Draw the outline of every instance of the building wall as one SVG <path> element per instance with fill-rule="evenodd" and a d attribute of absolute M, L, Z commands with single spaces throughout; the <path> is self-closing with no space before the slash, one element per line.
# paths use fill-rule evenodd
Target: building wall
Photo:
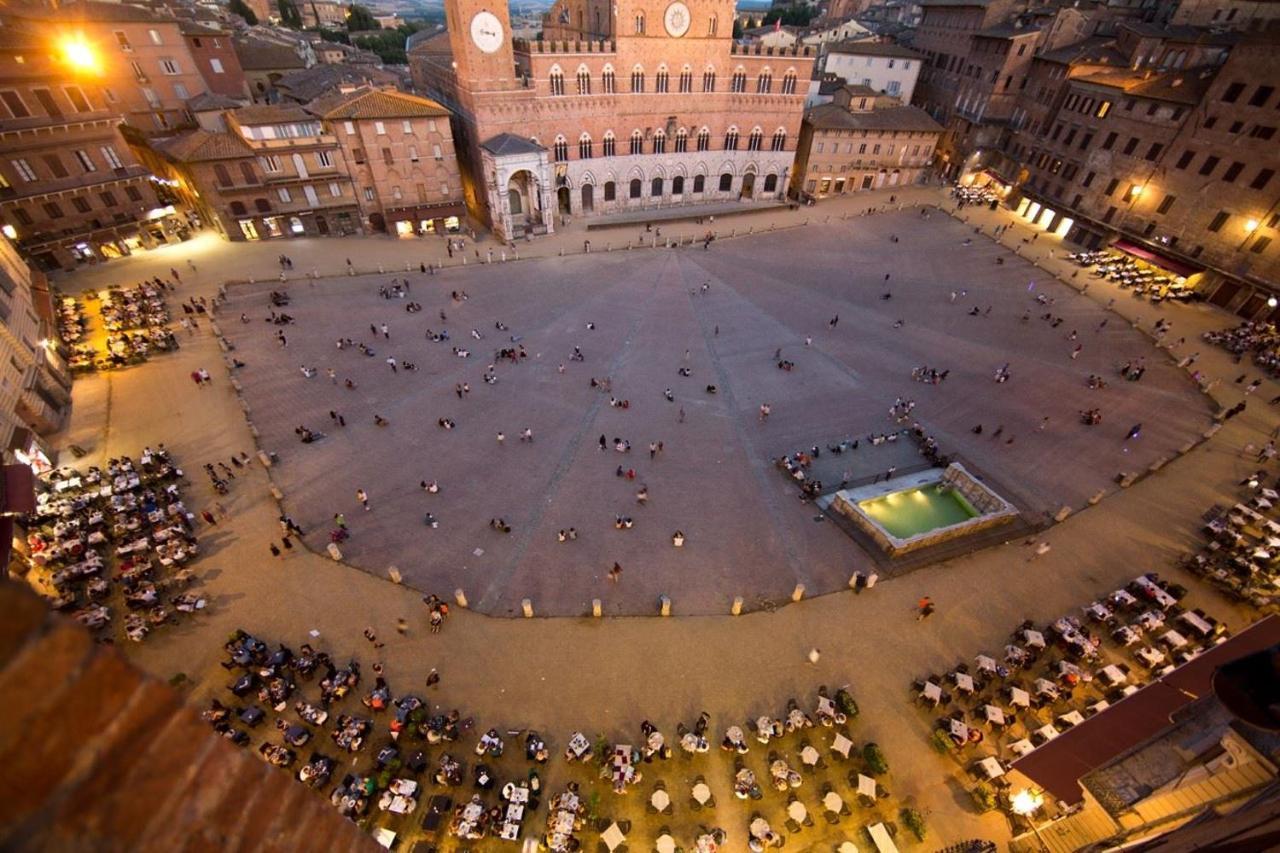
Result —
<path fill-rule="evenodd" d="M 176 22 L 125 23 L 108 21 L 87 23 L 92 40 L 98 45 L 107 64 L 104 82 L 118 98 L 129 123 L 143 131 L 155 132 L 186 125 L 189 121 L 185 100 L 208 90 Z"/>
<path fill-rule="evenodd" d="M 792 189 L 797 196 L 802 192 L 819 199 L 863 190 L 916 184 L 922 180 L 932 162 L 939 132 L 840 130 L 814 127 L 806 122 L 802 132 Z"/>
<path fill-rule="evenodd" d="M 831 51 L 825 57 L 825 71 L 840 76 L 849 84 L 864 85 L 900 97 L 904 103 L 911 103 L 922 64 L 922 60 L 899 57 L 869 56 Z"/>
<path fill-rule="evenodd" d="M 47 287 L 39 273 L 32 271 L 9 240 L 0 236 L 0 449 L 9 449 L 16 429 L 29 429 L 41 435 L 51 433 L 62 425 L 70 406 L 70 378 L 54 348 L 54 333 L 47 322 L 40 321 L 34 302 L 33 284 L 39 279 L 47 293 Z"/>
<path fill-rule="evenodd" d="M 235 98 L 244 98 L 248 93 L 247 82 L 229 33 L 216 34 L 204 35 L 184 34 L 184 39 L 197 70 L 201 75 L 209 92 Z"/>

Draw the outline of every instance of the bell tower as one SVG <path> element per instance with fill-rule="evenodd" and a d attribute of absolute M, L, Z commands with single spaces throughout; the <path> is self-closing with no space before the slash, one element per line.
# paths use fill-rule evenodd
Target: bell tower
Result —
<path fill-rule="evenodd" d="M 507 0 L 446 0 L 444 5 L 455 72 L 461 89 L 465 91 L 480 91 L 513 88 L 515 77 L 514 58 L 509 10 Z"/>

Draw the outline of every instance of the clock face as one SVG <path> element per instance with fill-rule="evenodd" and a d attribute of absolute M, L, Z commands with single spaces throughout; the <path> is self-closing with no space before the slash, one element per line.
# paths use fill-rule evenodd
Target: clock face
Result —
<path fill-rule="evenodd" d="M 684 35 L 689 29 L 691 22 L 691 17 L 688 7 L 682 2 L 673 2 L 667 8 L 664 15 L 664 23 L 666 31 L 670 36 L 678 38 Z"/>
<path fill-rule="evenodd" d="M 502 24 L 495 15 L 487 11 L 483 11 L 476 14 L 471 21 L 470 32 L 473 41 L 480 50 L 486 53 L 494 53 L 500 49 L 503 43 L 504 36 Z"/>

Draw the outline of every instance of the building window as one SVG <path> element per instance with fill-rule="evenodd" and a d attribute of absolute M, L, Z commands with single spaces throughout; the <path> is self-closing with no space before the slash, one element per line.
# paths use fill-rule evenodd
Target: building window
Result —
<path fill-rule="evenodd" d="M 404 120 L 402 123 L 402 133 L 408 135 L 412 135 L 414 132 L 411 120 Z"/>
<path fill-rule="evenodd" d="M 773 193 L 777 191 L 778 176 L 775 174 L 770 174 L 765 177 L 763 189 L 764 193 Z M 839 183 L 843 183 L 843 180 Z"/>
<path fill-rule="evenodd" d="M 713 14 L 710 17 L 708 21 L 708 36 L 713 37 L 717 36 L 718 24 L 717 16 Z"/>
<path fill-rule="evenodd" d="M 99 194 L 100 199 L 105 207 L 115 207 L 118 203 L 113 193 L 109 191 L 100 192 Z"/>
<path fill-rule="evenodd" d="M 1172 207 L 1176 200 L 1175 196 L 1168 194 L 1166 194 L 1157 209 L 1157 213 L 1162 215 L 1167 213 Z"/>
<path fill-rule="evenodd" d="M 692 91 L 692 74 L 690 68 L 686 67 L 680 72 L 678 83 L 678 91 L 682 93 L 688 93 Z"/>
<path fill-rule="evenodd" d="M 1207 228 L 1209 232 L 1217 233 L 1226 223 L 1230 217 L 1229 213 L 1225 211 L 1219 211 L 1211 221 Z"/>
<path fill-rule="evenodd" d="M 765 71 L 758 76 L 757 85 L 757 93 L 763 94 L 767 94 L 771 92 L 772 84 L 772 77 L 771 72 Z"/>
<path fill-rule="evenodd" d="M 132 50 L 132 48 L 125 33 L 120 31 L 115 31 L 114 34 L 116 38 L 118 46 L 120 47 L 122 51 L 128 52 Z"/>
<path fill-rule="evenodd" d="M 703 194 L 705 187 L 705 176 L 701 174 L 694 176 L 693 193 L 698 194 Z"/>
<path fill-rule="evenodd" d="M 392 188 L 392 196 L 394 200 L 402 200 L 403 196 L 402 190 L 399 185 L 394 185 Z"/>
<path fill-rule="evenodd" d="M 355 124 L 351 121 L 344 121 L 344 132 L 348 135 L 355 135 L 356 131 Z"/>
<path fill-rule="evenodd" d="M 365 164 L 365 156 L 362 148 L 353 148 L 352 153 L 353 159 L 356 164 Z"/>
<path fill-rule="evenodd" d="M 221 74 L 225 73 L 224 67 L 220 59 L 216 58 L 211 58 L 209 61 L 212 72 L 216 74 Z"/>
<path fill-rule="evenodd" d="M 719 180 L 719 191 L 723 192 L 727 192 L 731 190 L 733 177 L 731 173 L 721 173 Z"/>
<path fill-rule="evenodd" d="M 612 157 L 617 153 L 615 148 L 616 144 L 614 135 L 611 131 L 607 131 L 603 139 L 603 156 L 608 157 Z"/>
<path fill-rule="evenodd" d="M 1245 83 L 1241 82 L 1233 82 L 1225 89 L 1222 97 L 1222 101 L 1228 103 L 1233 103 L 1238 99 L 1245 89 Z"/>
<path fill-rule="evenodd" d="M 416 145 L 407 145 L 407 152 L 410 162 L 415 163 L 419 162 L 420 160 L 419 154 Z"/>
<path fill-rule="evenodd" d="M 1190 164 L 1194 158 L 1195 154 L 1193 150 L 1187 149 L 1189 150 L 1184 151 L 1175 164 L 1175 168 L 1181 170 L 1185 170 Z"/>
<path fill-rule="evenodd" d="M 82 214 L 89 213 L 92 208 L 86 199 L 79 196 L 71 198 L 71 202 L 76 211 Z"/>
<path fill-rule="evenodd" d="M 250 162 L 243 161 L 239 164 L 245 184 L 253 185 L 258 183 L 257 177 Z"/>
<path fill-rule="evenodd" d="M 64 214 L 60 206 L 55 202 L 45 202 L 42 206 L 46 214 L 49 219 L 57 219 L 62 218 Z"/>
<path fill-rule="evenodd" d="M 438 144 L 432 144 L 432 153 L 433 159 L 439 161 L 444 159 L 441 146 Z"/>
<path fill-rule="evenodd" d="M 171 76 L 175 76 L 181 73 L 178 64 L 173 59 L 167 58 L 161 58 L 159 63 L 164 74 Z"/>
<path fill-rule="evenodd" d="M 696 151 L 705 151 L 709 150 L 710 138 L 710 134 L 708 129 L 704 127 L 699 131 L 696 142 Z"/>
<path fill-rule="evenodd" d="M 54 178 L 64 178 L 68 176 L 68 172 L 57 154 L 45 154 L 41 158 L 49 168 L 51 173 Z"/>
<path fill-rule="evenodd" d="M 290 203 L 292 199 L 289 189 L 285 187 L 282 187 L 277 190 L 279 199 L 283 203 Z"/>
<path fill-rule="evenodd" d="M 715 71 L 712 69 L 704 69 L 702 91 L 705 92 L 715 92 L 716 76 Z"/>
<path fill-rule="evenodd" d="M 163 43 L 159 32 L 154 29 L 149 29 L 148 34 L 150 39 L 154 45 L 160 45 Z"/>
<path fill-rule="evenodd" d="M 655 132 L 653 139 L 653 154 L 666 154 L 666 135 L 661 129 Z"/>
<path fill-rule="evenodd" d="M 126 195 L 131 201 L 138 202 L 142 202 L 142 195 L 139 189 L 135 186 L 125 186 L 124 191 Z"/>
<path fill-rule="evenodd" d="M 64 91 L 76 112 L 90 112 L 92 108 L 80 87 L 76 86 L 65 86 Z"/>
<path fill-rule="evenodd" d="M 1107 135 L 1102 146 L 1103 150 L 1111 150 L 1118 137 L 1118 133 L 1112 132 Z"/>
<path fill-rule="evenodd" d="M 1086 188 L 1090 187 L 1096 176 L 1096 173 L 1090 170 L 1084 178 L 1081 183 L 1082 186 Z"/>
<path fill-rule="evenodd" d="M 258 157 L 259 163 L 266 173 L 277 173 L 281 171 L 281 165 L 278 157 L 274 155 L 266 155 Z"/>
<path fill-rule="evenodd" d="M 10 90 L 0 91 L 0 98 L 3 102 L 13 118 L 25 118 L 31 115 L 18 93 Z"/>
<path fill-rule="evenodd" d="M 1243 169 L 1245 164 L 1237 161 L 1231 164 L 1224 172 L 1221 178 L 1223 182 L 1233 183 Z"/>
<path fill-rule="evenodd" d="M 615 94 L 615 75 L 612 67 L 606 67 L 602 74 L 602 89 L 605 94 Z"/>
<path fill-rule="evenodd" d="M 687 138 L 688 136 L 686 128 L 679 128 L 675 138 L 674 149 L 676 153 L 687 153 Z"/>
<path fill-rule="evenodd" d="M 333 166 L 330 152 L 322 150 L 316 152 L 316 160 L 319 167 L 327 168 Z M 414 158 L 416 160 L 416 154 Z"/>
<path fill-rule="evenodd" d="M 1147 152 L 1144 159 L 1151 161 L 1155 161 L 1163 149 L 1163 144 L 1159 143 L 1152 143 Z"/>
<path fill-rule="evenodd" d="M 116 152 L 113 146 L 100 146 L 100 152 L 111 169 L 121 169 L 124 167 L 122 162 Z"/>
<path fill-rule="evenodd" d="M 604 200 L 607 202 L 611 202 L 616 200 L 616 185 L 614 181 L 609 181 L 604 184 Z"/>
<path fill-rule="evenodd" d="M 786 148 L 786 143 L 787 135 L 785 129 L 779 128 L 772 137 L 772 151 L 784 151 Z"/>
<path fill-rule="evenodd" d="M 1215 169 L 1221 159 L 1216 156 L 1209 156 L 1202 165 L 1198 173 L 1203 176 L 1209 176 Z"/>
<path fill-rule="evenodd" d="M 1254 242 L 1250 248 L 1250 251 L 1254 253 L 1261 254 L 1271 242 L 1271 238 L 1267 236 L 1259 236 Z"/>
<path fill-rule="evenodd" d="M 1110 223 L 1114 217 L 1117 211 L 1117 207 L 1112 206 L 1107 209 L 1104 215 L 1103 220 L 1104 223 Z"/>
<path fill-rule="evenodd" d="M 386 135 L 386 130 L 384 122 L 380 121 L 374 121 L 374 127 L 376 135 Z"/>
<path fill-rule="evenodd" d="M 643 153 L 643 137 L 641 131 L 635 129 L 630 138 L 630 154 L 637 155 Z"/>
<path fill-rule="evenodd" d="M 1123 148 L 1122 153 L 1129 155 L 1133 153 L 1140 141 L 1137 137 L 1131 137 Z"/>
<path fill-rule="evenodd" d="M 340 184 L 336 182 L 332 182 L 328 184 L 328 189 L 331 197 L 340 197 L 342 194 L 342 188 Z"/>
<path fill-rule="evenodd" d="M 74 155 L 81 166 L 85 173 L 91 173 L 97 171 L 96 166 L 86 150 L 78 149 L 74 151 Z"/>
<path fill-rule="evenodd" d="M 392 166 L 396 163 L 395 162 L 392 149 L 388 147 L 381 148 L 381 151 L 385 165 Z"/>
<path fill-rule="evenodd" d="M 1258 190 L 1263 190 L 1274 175 L 1274 170 L 1269 168 L 1263 168 L 1258 173 L 1250 185 L 1251 189 Z"/>
<path fill-rule="evenodd" d="M 1108 184 L 1104 192 L 1104 196 L 1111 196 L 1119 185 L 1119 179 L 1112 179 Z"/>
<path fill-rule="evenodd" d="M 580 95 L 591 95 L 591 80 L 589 71 L 584 65 L 578 69 L 576 77 L 577 85 L 577 93 Z"/>
<path fill-rule="evenodd" d="M 629 188 L 629 197 L 632 199 L 637 199 L 641 197 L 642 189 L 642 183 L 640 179 L 636 178 L 630 181 Z"/>
<path fill-rule="evenodd" d="M 724 150 L 737 150 L 739 135 L 736 128 L 730 128 L 726 133 L 724 140 Z"/>
<path fill-rule="evenodd" d="M 746 76 L 745 71 L 739 69 L 734 72 L 731 78 L 731 84 L 730 91 L 734 93 L 741 93 L 746 91 Z"/>
<path fill-rule="evenodd" d="M 631 92 L 636 93 L 643 93 L 645 82 L 643 69 L 635 68 L 631 74 Z"/>
<path fill-rule="evenodd" d="M 593 155 L 593 144 L 589 134 L 583 133 L 580 138 L 578 145 L 579 159 L 591 159 Z"/>
<path fill-rule="evenodd" d="M 1275 87 L 1270 85 L 1259 85 L 1248 102 L 1249 106 L 1256 107 L 1263 107 L 1275 91 Z"/>
<path fill-rule="evenodd" d="M 675 176 L 672 181 L 672 189 L 671 191 L 673 196 L 678 196 L 683 194 L 684 190 L 684 176 Z"/>
<path fill-rule="evenodd" d="M 659 177 L 654 177 L 651 182 L 651 197 L 657 198 L 661 198 L 663 194 L 664 186 L 663 178 Z"/>
<path fill-rule="evenodd" d="M 755 128 L 749 133 L 747 151 L 760 151 L 762 147 L 763 134 L 760 128 Z"/>
<path fill-rule="evenodd" d="M 655 93 L 668 93 L 669 89 L 669 77 L 667 69 L 663 68 L 658 71 L 655 76 Z"/>
<path fill-rule="evenodd" d="M 792 71 L 788 71 L 784 76 L 782 83 L 781 93 L 784 95 L 791 95 L 795 93 L 796 83 L 796 74 Z"/>
<path fill-rule="evenodd" d="M 1250 132 L 1249 137 L 1269 140 L 1274 136 L 1276 128 L 1272 126 L 1256 125 Z"/>
<path fill-rule="evenodd" d="M 555 162 L 566 162 L 568 159 L 568 149 L 567 140 L 562 136 L 557 136 L 553 144 L 554 158 Z"/>
<path fill-rule="evenodd" d="M 550 94 L 554 96 L 561 96 L 565 94 L 563 74 L 558 67 L 551 71 L 549 78 Z"/>
<path fill-rule="evenodd" d="M 363 190 L 363 194 L 366 201 L 374 201 L 374 192 L 373 188 L 369 187 L 365 187 Z"/>
<path fill-rule="evenodd" d="M 643 14 L 636 14 L 634 21 L 634 34 L 639 35 L 643 35 L 645 31 L 645 20 Z"/>
<path fill-rule="evenodd" d="M 225 165 L 217 162 L 214 166 L 215 180 L 217 185 L 221 187 L 231 187 L 233 184 L 228 171 Z"/>

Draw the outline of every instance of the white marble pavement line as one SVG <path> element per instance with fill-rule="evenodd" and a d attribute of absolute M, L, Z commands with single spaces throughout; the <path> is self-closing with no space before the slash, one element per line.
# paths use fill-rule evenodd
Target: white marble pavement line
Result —
<path fill-rule="evenodd" d="M 779 491 L 776 487 L 776 472 L 771 470 L 768 453 L 763 451 L 752 438 L 752 433 L 745 428 L 744 420 L 747 416 L 736 399 L 728 371 L 722 363 L 715 344 L 714 323 L 700 307 L 705 298 L 692 292 L 688 295 L 695 318 L 701 329 L 705 346 L 717 378 L 720 391 L 727 403 L 727 411 L 738 442 L 748 450 L 748 464 L 759 487 L 760 498 L 767 510 L 777 536 L 782 543 L 791 573 L 797 583 L 813 590 L 812 579 L 804 568 L 795 539 L 799 530 L 784 519 L 779 501 Z M 715 277 L 709 278 L 699 266 L 692 277 L 691 263 L 681 255 L 677 255 L 680 280 L 684 289 L 694 291 L 705 281 L 710 281 L 713 288 L 729 288 L 725 282 Z"/>

